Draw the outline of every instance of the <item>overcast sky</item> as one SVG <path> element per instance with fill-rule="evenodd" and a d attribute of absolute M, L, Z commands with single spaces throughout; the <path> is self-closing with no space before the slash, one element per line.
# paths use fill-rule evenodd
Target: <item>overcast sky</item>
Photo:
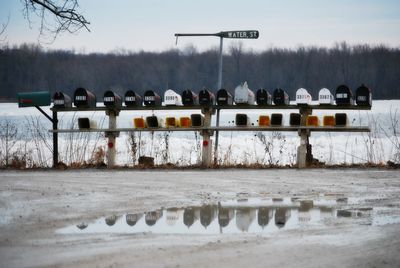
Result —
<path fill-rule="evenodd" d="M 90 34 L 84 30 L 72 35 L 67 33 L 59 36 L 53 44 L 42 44 L 45 48 L 60 49 L 75 49 L 82 52 L 105 52 L 120 48 L 136 51 L 160 51 L 176 47 L 174 33 L 211 33 L 226 30 L 254 29 L 260 31 L 260 38 L 256 40 L 244 40 L 243 44 L 246 49 L 262 50 L 270 46 L 292 48 L 303 45 L 331 46 L 336 42 L 383 44 L 395 47 L 400 47 L 400 0 L 287 0 L 251 0 L 245 1 L 225 0 L 79 0 L 81 12 L 90 23 Z M 33 22 L 31 28 L 22 13 L 23 5 L 21 0 L 0 0 L 0 23 L 4 23 L 10 15 L 9 25 L 2 37 L 8 44 L 37 43 L 39 32 L 39 19 L 32 17 Z M 220 41 L 215 37 L 179 38 L 178 49 L 193 43 L 200 51 L 218 45 Z M 225 48 L 236 41 L 225 39 Z"/>

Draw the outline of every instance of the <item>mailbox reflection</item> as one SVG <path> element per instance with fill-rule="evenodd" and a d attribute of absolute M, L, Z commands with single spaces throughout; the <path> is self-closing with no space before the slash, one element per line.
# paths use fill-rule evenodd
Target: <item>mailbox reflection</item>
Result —
<path fill-rule="evenodd" d="M 228 225 L 233 218 L 235 214 L 233 209 L 226 208 L 222 207 L 219 207 L 218 212 L 218 222 L 221 227 L 224 227 L 228 226 Z"/>
<path fill-rule="evenodd" d="M 305 224 L 323 222 L 324 219 L 338 217 L 352 217 L 353 214 L 335 208 L 336 204 L 340 204 L 334 199 L 328 202 L 324 202 L 311 200 L 305 200 L 281 198 L 273 198 L 261 204 L 255 204 L 249 199 L 236 201 L 232 203 L 205 204 L 201 206 L 194 206 L 183 208 L 176 207 L 151 211 L 144 213 L 134 213 L 126 214 L 124 218 L 120 221 L 120 216 L 113 215 L 105 218 L 93 224 L 81 223 L 72 227 L 81 232 L 91 232 L 103 229 L 105 232 L 111 230 L 115 231 L 122 230 L 135 233 L 143 232 L 166 233 L 216 233 L 240 233 L 247 232 L 251 233 L 264 232 L 271 232 L 280 230 L 297 228 Z"/>
<path fill-rule="evenodd" d="M 126 222 L 129 226 L 133 226 L 142 218 L 143 214 L 127 214 L 126 217 Z"/>
<path fill-rule="evenodd" d="M 147 225 L 151 226 L 155 225 L 158 220 L 162 217 L 163 213 L 162 211 L 153 211 L 151 212 L 147 212 L 145 215 L 145 221 Z"/>

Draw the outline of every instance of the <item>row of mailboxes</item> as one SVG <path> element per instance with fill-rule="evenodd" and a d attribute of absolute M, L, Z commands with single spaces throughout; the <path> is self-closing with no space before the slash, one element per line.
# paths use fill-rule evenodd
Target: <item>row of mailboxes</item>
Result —
<path fill-rule="evenodd" d="M 336 104 L 339 105 L 353 105 L 356 103 L 357 105 L 366 106 L 371 106 L 372 104 L 372 94 L 370 88 L 366 87 L 364 84 L 357 88 L 356 92 L 356 96 L 355 101 L 353 95 L 353 94 L 351 90 L 348 86 L 344 85 L 339 86 L 336 91 Z"/>
<path fill-rule="evenodd" d="M 144 128 L 177 127 L 187 128 L 192 127 L 204 127 L 204 117 L 200 114 L 191 114 L 191 117 L 182 117 L 178 118 L 174 117 L 166 117 L 165 121 L 161 118 L 154 115 L 146 117 L 134 118 L 133 123 L 135 128 L 143 129 Z M 283 114 L 279 113 L 272 113 L 271 116 L 267 115 L 260 115 L 258 118 L 258 126 L 262 127 L 277 126 L 284 126 L 283 118 Z M 348 124 L 348 118 L 346 113 L 337 113 L 333 116 L 331 115 L 323 116 L 323 121 L 322 125 L 326 127 L 345 126 Z M 244 127 L 254 125 L 247 114 L 238 113 L 235 117 L 235 124 L 239 127 Z M 79 129 L 86 129 L 93 128 L 97 125 L 88 118 L 78 118 L 78 123 Z M 301 126 L 301 114 L 297 113 L 291 113 L 289 117 L 289 126 Z M 306 126 L 320 126 L 320 121 L 317 115 L 308 115 L 306 118 Z"/>
<path fill-rule="evenodd" d="M 164 103 L 167 107 L 169 105 L 182 106 L 195 106 L 197 105 L 206 106 L 214 105 L 227 106 L 235 104 L 242 105 L 247 104 L 254 105 L 256 101 L 258 105 L 272 105 L 272 99 L 276 105 L 289 105 L 289 96 L 284 90 L 280 89 L 275 90 L 273 98 L 269 92 L 264 89 L 259 89 L 256 95 L 248 88 L 246 82 L 236 88 L 234 98 L 231 93 L 225 89 L 218 90 L 216 98 L 210 90 L 205 89 L 201 90 L 198 95 L 190 90 L 183 91 L 182 96 L 172 90 L 167 90 L 164 95 Z M 126 92 L 123 100 L 117 93 L 110 91 L 105 91 L 103 98 L 104 106 L 112 108 L 121 108 L 124 100 L 126 107 L 135 107 L 144 105 L 147 106 L 161 106 L 162 100 L 160 96 L 155 92 L 150 90 L 145 92 L 143 98 L 138 94 L 131 90 Z M 74 94 L 73 102 L 67 94 L 60 92 L 56 92 L 53 97 L 54 101 L 54 106 L 58 108 L 68 108 L 72 107 L 72 102 L 76 107 L 83 108 L 95 108 L 97 100 L 95 94 L 88 90 L 83 88 L 78 88 Z"/>
<path fill-rule="evenodd" d="M 331 105 L 335 104 L 335 99 L 337 105 L 352 105 L 356 104 L 360 106 L 372 106 L 372 94 L 370 89 L 363 84 L 357 88 L 356 93 L 356 97 L 354 100 L 352 90 L 346 85 L 341 85 L 337 87 L 335 97 L 331 93 L 328 88 L 324 88 L 320 90 L 318 96 L 319 104 L 324 105 Z M 303 88 L 301 88 L 296 91 L 296 103 L 299 105 L 307 105 L 311 104 L 312 98 L 308 91 Z"/>
<path fill-rule="evenodd" d="M 260 115 L 258 118 L 258 126 L 262 127 L 277 126 L 284 126 L 283 118 L 283 114 L 279 113 L 274 113 L 270 115 Z M 327 127 L 343 126 L 347 126 L 348 120 L 347 114 L 343 113 L 337 113 L 334 115 L 329 115 L 323 116 L 323 121 L 322 126 Z M 249 117 L 245 114 L 238 113 L 235 117 L 235 122 L 236 126 L 243 127 L 253 125 L 251 122 Z M 301 126 L 301 113 L 291 113 L 289 117 L 289 126 Z M 312 115 L 308 115 L 306 118 L 306 126 L 320 126 L 320 121 L 318 116 Z"/>
<path fill-rule="evenodd" d="M 275 89 L 272 95 L 266 89 L 258 89 L 255 95 L 248 87 L 247 83 L 245 82 L 235 88 L 235 92 L 234 97 L 227 89 L 221 89 L 217 91 L 216 98 L 210 90 L 204 89 L 200 91 L 198 95 L 190 90 L 185 90 L 181 95 L 170 89 L 165 92 L 164 97 L 164 104 L 167 106 L 171 105 L 176 106 L 194 106 L 198 105 L 205 106 L 217 105 L 221 106 L 238 105 L 255 105 L 266 106 L 274 104 L 280 106 L 289 105 L 290 99 L 286 91 L 280 88 Z M 324 88 L 319 91 L 318 99 L 321 105 L 332 105 L 336 102 L 337 105 L 349 105 L 372 106 L 372 94 L 370 89 L 364 85 L 357 88 L 355 100 L 351 89 L 345 85 L 341 85 L 336 88 L 335 98 L 328 89 Z M 112 91 L 107 91 L 104 93 L 103 100 L 105 106 L 111 108 L 121 108 L 124 102 L 127 107 L 148 106 L 162 106 L 162 99 L 156 92 L 149 90 L 145 92 L 143 98 L 132 90 L 128 90 L 123 99 L 116 93 Z M 92 108 L 96 107 L 96 98 L 95 94 L 84 88 L 78 88 L 74 94 L 73 103 L 76 107 L 83 108 Z M 60 92 L 56 92 L 53 97 L 54 101 L 54 106 L 60 108 L 67 108 L 72 107 L 72 100 L 67 94 Z M 311 104 L 312 98 L 308 91 L 303 88 L 296 90 L 296 103 L 299 105 L 307 105 Z"/>
<path fill-rule="evenodd" d="M 145 118 L 142 117 L 133 119 L 134 128 L 151 128 L 168 127 L 166 128 L 173 127 L 180 127 L 184 128 L 193 127 L 200 127 L 204 126 L 204 117 L 200 114 L 191 114 L 191 117 L 180 117 L 179 119 L 175 117 L 166 117 L 165 122 L 162 118 L 155 116 L 149 116 Z"/>

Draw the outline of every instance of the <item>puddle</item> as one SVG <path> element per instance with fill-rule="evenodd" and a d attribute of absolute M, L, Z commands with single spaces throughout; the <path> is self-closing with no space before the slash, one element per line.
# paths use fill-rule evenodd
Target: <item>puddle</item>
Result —
<path fill-rule="evenodd" d="M 218 203 L 187 207 L 177 207 L 162 209 L 141 213 L 128 213 L 120 216 L 114 215 L 88 223 L 81 223 L 57 230 L 57 233 L 66 234 L 89 233 L 140 233 L 175 234 L 223 234 L 252 233 L 270 233 L 285 230 L 301 228 L 307 226 L 324 225 L 328 219 L 362 219 L 364 224 L 381 225 L 392 223 L 400 223 L 400 212 L 393 216 L 382 208 L 378 210 L 369 207 L 353 209 L 342 209 L 343 205 L 347 205 L 348 199 L 320 198 L 314 200 L 295 198 L 276 198 L 264 199 L 250 198 Z"/>

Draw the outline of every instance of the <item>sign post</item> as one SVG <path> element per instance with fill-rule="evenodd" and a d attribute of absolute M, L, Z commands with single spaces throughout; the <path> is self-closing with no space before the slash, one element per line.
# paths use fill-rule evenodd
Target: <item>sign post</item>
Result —
<path fill-rule="evenodd" d="M 235 31 L 222 31 L 218 33 L 175 33 L 176 40 L 176 44 L 178 40 L 178 37 L 197 36 L 215 36 L 220 38 L 219 61 L 219 63 L 217 89 L 218 90 L 222 88 L 222 76 L 223 54 L 223 38 L 238 39 L 258 39 L 259 35 L 259 31 L 255 30 L 239 30 Z M 217 130 L 215 134 L 214 161 L 214 165 L 218 164 L 217 163 L 218 157 L 218 147 L 219 133 Z M 220 114 L 220 109 L 217 109 L 216 125 L 218 128 L 219 124 Z"/>

